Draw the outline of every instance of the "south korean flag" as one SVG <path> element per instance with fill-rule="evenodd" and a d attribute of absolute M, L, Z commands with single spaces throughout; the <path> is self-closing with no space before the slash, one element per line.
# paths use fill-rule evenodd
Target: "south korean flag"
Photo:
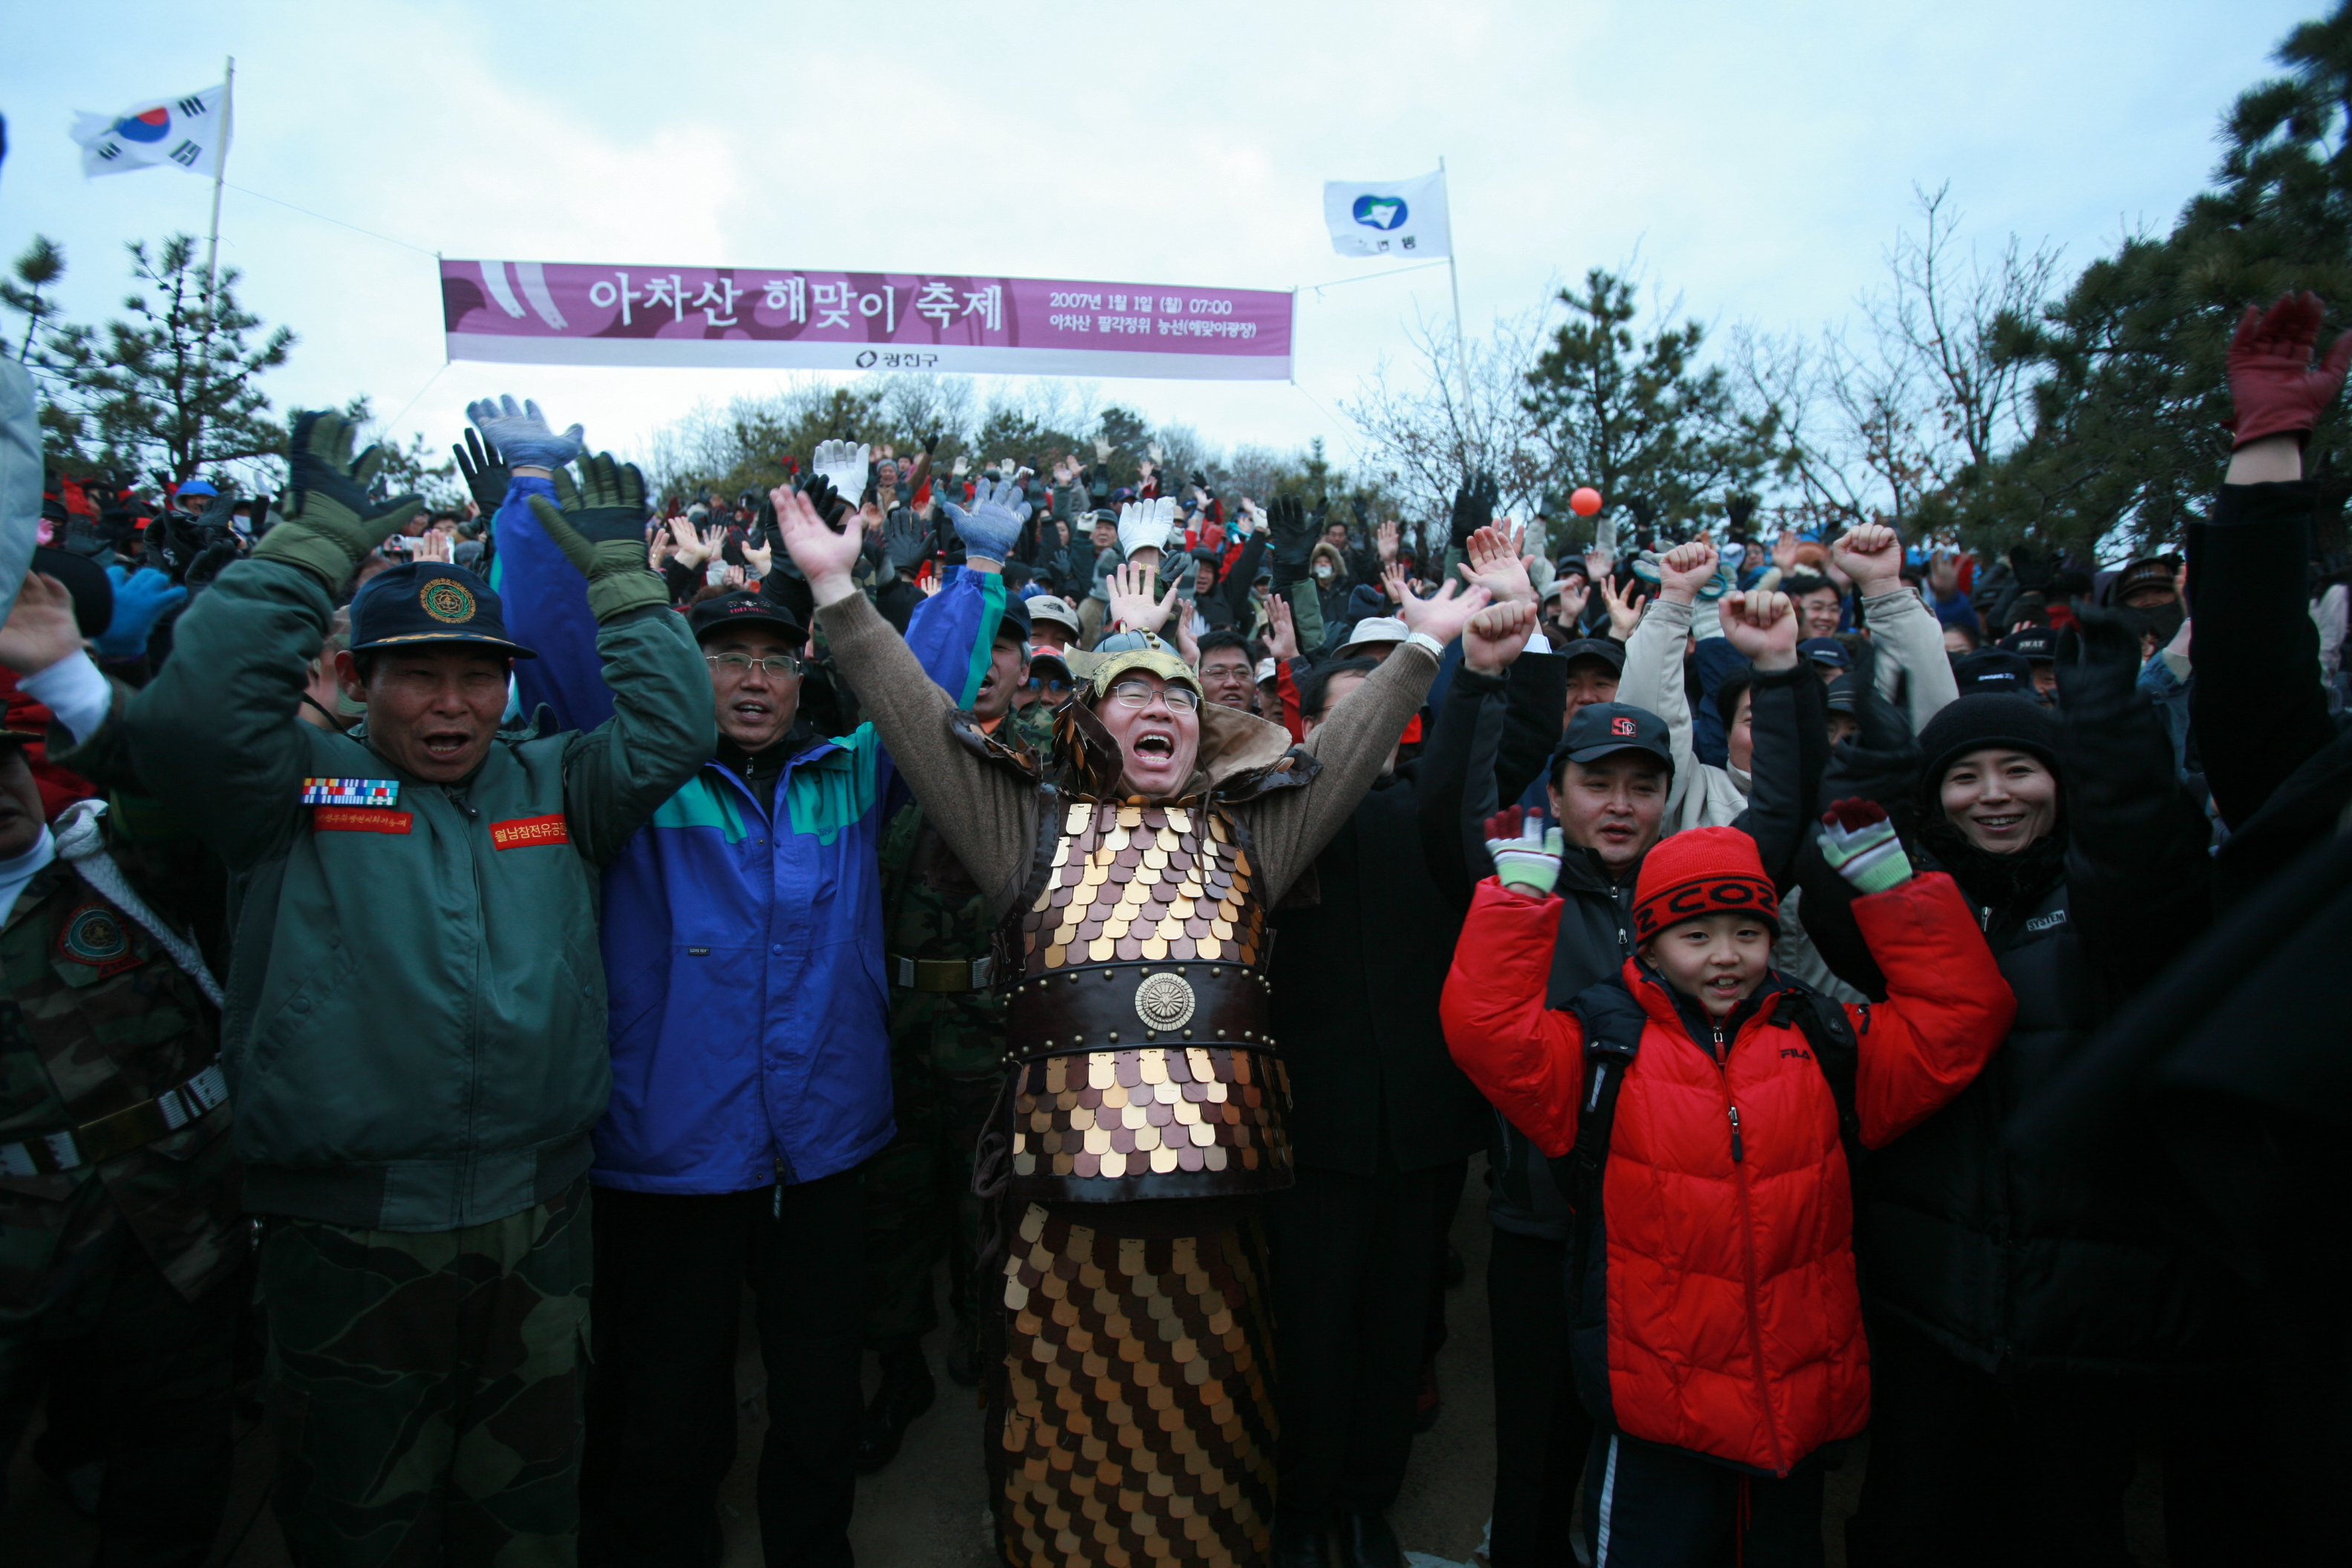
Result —
<path fill-rule="evenodd" d="M 184 96 L 144 102 L 111 117 L 79 112 L 71 135 L 83 150 L 84 173 L 90 177 L 165 164 L 210 177 L 215 174 L 228 141 L 226 83 Z"/>

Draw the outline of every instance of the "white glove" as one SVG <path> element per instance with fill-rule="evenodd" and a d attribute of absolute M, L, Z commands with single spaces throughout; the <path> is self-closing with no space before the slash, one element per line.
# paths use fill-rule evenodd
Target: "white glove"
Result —
<path fill-rule="evenodd" d="M 870 447 L 839 440 L 820 442 L 814 454 L 813 468 L 853 510 L 861 504 L 869 480 Z"/>
<path fill-rule="evenodd" d="M 1175 503 L 1173 497 L 1162 497 L 1121 505 L 1117 532 L 1122 554 L 1131 556 L 1139 549 L 1151 548 L 1165 551 L 1174 518 Z"/>

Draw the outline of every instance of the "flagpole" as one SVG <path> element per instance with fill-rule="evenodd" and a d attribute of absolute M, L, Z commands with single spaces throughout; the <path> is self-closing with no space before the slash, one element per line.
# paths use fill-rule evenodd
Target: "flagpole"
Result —
<path fill-rule="evenodd" d="M 233 128 L 233 89 L 235 65 L 232 55 L 226 58 L 220 138 L 215 159 L 215 181 L 212 198 L 207 252 L 205 300 L 208 321 L 212 312 L 216 284 L 216 258 L 222 194 L 225 178 L 225 166 Z"/>
<path fill-rule="evenodd" d="M 1446 185 L 1446 199 L 1448 209 L 1448 233 L 1447 258 L 1456 329 L 1457 363 L 1463 385 L 1465 419 L 1469 417 L 1471 396 L 1466 355 L 1466 341 L 1464 331 L 1457 271 L 1454 260 L 1456 247 L 1452 238 L 1449 182 Z M 1440 170 L 1442 182 L 1445 176 L 1445 159 L 1440 156 Z"/>

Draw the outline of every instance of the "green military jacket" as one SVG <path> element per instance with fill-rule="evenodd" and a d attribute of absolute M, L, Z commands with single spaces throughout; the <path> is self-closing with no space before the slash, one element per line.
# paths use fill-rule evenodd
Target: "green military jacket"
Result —
<path fill-rule="evenodd" d="M 120 1112 L 185 1083 L 217 1057 L 218 1016 L 197 985 L 142 928 L 59 859 L 34 875 L 0 928 L 0 1144 L 26 1141 Z M 73 1285 L 126 1231 L 184 1297 L 193 1300 L 233 1273 L 248 1251 L 230 1143 L 231 1109 L 225 1103 L 167 1135 L 135 1149 L 62 1173 L 0 1176 L 0 1327 L 37 1311 Z M 153 908 L 182 905 L 116 837 L 108 832 L 116 862 Z"/>
<path fill-rule="evenodd" d="M 411 779 L 368 745 L 364 727 L 342 735 L 296 721 L 307 663 L 321 644 L 332 605 L 318 582 L 298 567 L 251 560 L 230 566 L 176 624 L 173 656 L 122 717 L 131 762 L 236 874 L 222 1046 L 248 1208 L 365 1228 L 424 1233 L 488 1223 L 546 1200 L 584 1172 L 610 1086 L 604 982 L 597 939 L 599 868 L 709 756 L 714 736 L 710 679 L 682 619 L 666 609 L 635 612 L 601 628 L 597 644 L 616 698 L 614 718 L 589 732 L 502 735 L 472 777 L 447 786 Z"/>

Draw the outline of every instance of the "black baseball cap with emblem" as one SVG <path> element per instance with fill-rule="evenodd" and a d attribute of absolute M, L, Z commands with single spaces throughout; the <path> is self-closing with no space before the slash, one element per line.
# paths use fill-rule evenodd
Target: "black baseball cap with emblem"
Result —
<path fill-rule="evenodd" d="M 1958 659 L 1952 667 L 1960 694 L 1985 693 L 2011 693 L 2024 695 L 2033 691 L 2031 662 L 2025 655 L 1996 648 L 1984 648 Z"/>
<path fill-rule="evenodd" d="M 481 578 L 467 569 L 440 562 L 417 562 L 390 567 L 368 580 L 351 603 L 351 652 L 357 653 L 394 647 L 438 644 L 480 645 L 518 658 L 536 658 L 534 651 L 510 640 L 504 626 L 500 596 Z"/>
<path fill-rule="evenodd" d="M 1630 704 L 1612 702 L 1588 705 L 1577 710 L 1548 762 L 1546 775 L 1557 780 L 1566 762 L 1588 764 L 1621 752 L 1636 751 L 1653 756 L 1672 771 L 1674 761 L 1667 725 L 1657 714 Z"/>
<path fill-rule="evenodd" d="M 1553 651 L 1570 662 L 1580 658 L 1592 658 L 1607 665 L 1612 671 L 1622 673 L 1625 660 L 1624 646 L 1610 639 L 1585 637 L 1569 641 Z"/>
<path fill-rule="evenodd" d="M 2058 634 L 2053 627 L 2040 626 L 2028 626 L 2019 629 L 2000 640 L 1998 646 L 2000 649 L 2014 653 L 2034 663 L 2055 661 Z"/>
<path fill-rule="evenodd" d="M 788 639 L 805 644 L 809 634 L 783 604 L 759 592 L 740 591 L 698 602 L 689 612 L 689 626 L 698 643 L 721 627 L 741 626 L 762 626 L 783 634 Z"/>

